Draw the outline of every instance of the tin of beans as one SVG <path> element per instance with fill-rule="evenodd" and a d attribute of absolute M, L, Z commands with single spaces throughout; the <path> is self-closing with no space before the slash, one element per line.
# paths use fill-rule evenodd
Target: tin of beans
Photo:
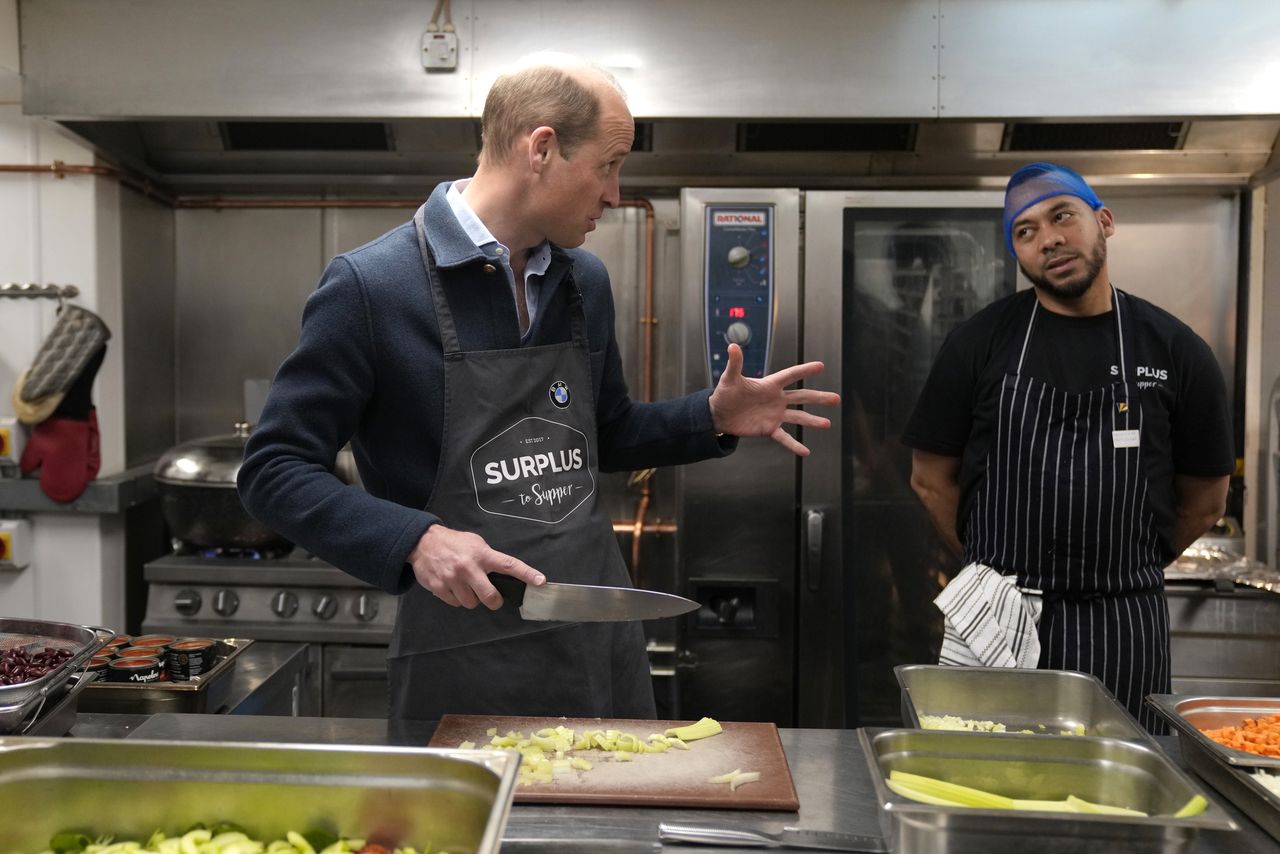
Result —
<path fill-rule="evenodd" d="M 189 638 L 170 644 L 165 657 L 166 671 L 171 681 L 184 681 L 207 672 L 213 667 L 215 660 L 215 642 L 209 639 Z"/>
<path fill-rule="evenodd" d="M 136 657 L 132 658 L 118 658 L 111 661 L 108 667 L 108 681 L 117 683 L 146 684 L 160 681 L 161 675 L 161 665 L 159 659 L 152 657 Z"/>
<path fill-rule="evenodd" d="M 152 635 L 136 636 L 132 639 L 130 646 L 135 647 L 159 647 L 164 648 L 173 643 L 177 639 L 173 636 L 160 634 L 150 634 Z"/>
<path fill-rule="evenodd" d="M 144 658 L 149 657 L 162 658 L 166 649 L 159 646 L 131 646 L 117 650 L 115 655 L 119 658 Z"/>

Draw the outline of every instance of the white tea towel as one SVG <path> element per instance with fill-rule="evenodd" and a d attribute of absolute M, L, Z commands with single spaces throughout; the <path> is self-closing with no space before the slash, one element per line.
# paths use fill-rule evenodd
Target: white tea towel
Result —
<path fill-rule="evenodd" d="M 992 567 L 974 563 L 965 567 L 944 589 L 934 601 L 945 617 L 943 645 L 938 663 L 946 665 L 1033 668 L 1037 666 L 1040 650 L 1037 627 L 1043 602 L 1037 593 L 1024 591 L 1016 586 L 1016 577 L 1002 575 Z"/>

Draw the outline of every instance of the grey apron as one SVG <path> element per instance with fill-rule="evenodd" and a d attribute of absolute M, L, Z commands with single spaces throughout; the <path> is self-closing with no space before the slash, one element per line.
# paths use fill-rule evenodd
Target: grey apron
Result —
<path fill-rule="evenodd" d="M 425 238 L 422 208 L 413 217 L 442 342 L 445 370 L 444 438 L 428 508 L 451 528 L 479 534 L 496 550 L 515 556 L 544 573 L 549 581 L 631 586 L 609 518 L 598 497 L 597 433 L 583 298 L 570 273 L 566 274 L 572 331 L 570 342 L 505 350 L 463 352 L 436 265 Z M 548 715 L 651 718 L 656 716 L 642 623 L 567 624 L 523 621 L 509 602 L 497 611 L 451 607 L 417 584 L 400 597 L 390 653 L 390 701 L 392 718 L 436 720 L 443 714 Z"/>
<path fill-rule="evenodd" d="M 1043 592 L 1043 612 L 1037 629 L 1041 645 L 1039 667 L 1093 673 L 1149 731 L 1164 731 L 1157 716 L 1143 705 L 1147 694 L 1171 691 L 1168 614 L 1157 528 L 1147 497 L 1148 484 L 1140 439 L 1144 416 L 1131 358 L 1136 353 L 1126 314 L 1132 307 L 1123 293 L 1112 290 L 1120 375 L 1115 383 L 1079 394 L 1066 392 L 1020 373 L 1039 307 L 1035 302 L 1020 349 L 1011 344 L 1000 393 L 996 438 L 988 455 L 986 479 L 976 491 L 965 523 L 965 563 L 978 562 L 1017 576 L 1018 586 Z"/>

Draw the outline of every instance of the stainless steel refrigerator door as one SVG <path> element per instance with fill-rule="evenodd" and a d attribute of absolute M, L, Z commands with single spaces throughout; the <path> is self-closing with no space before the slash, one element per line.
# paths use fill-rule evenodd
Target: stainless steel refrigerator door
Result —
<path fill-rule="evenodd" d="M 772 440 L 745 438 L 731 458 L 698 463 L 678 469 L 679 585 L 675 591 L 701 603 L 701 608 L 682 619 L 678 640 L 677 683 L 681 708 L 693 713 L 731 720 L 766 720 L 789 726 L 794 721 L 795 667 L 797 458 Z M 683 363 L 684 391 L 692 392 L 712 386 L 720 373 L 729 339 L 744 344 L 746 374 L 758 376 L 795 363 L 799 355 L 799 266 L 800 193 L 796 190 L 685 189 L 681 196 Z"/>
<path fill-rule="evenodd" d="M 896 664 L 936 662 L 942 621 L 932 602 L 944 579 L 959 569 L 959 560 L 946 552 L 909 485 L 911 451 L 899 439 L 945 333 L 982 306 L 1013 291 L 1015 265 L 1004 249 L 1000 225 L 1000 192 L 806 192 L 805 203 L 803 359 L 824 361 L 826 369 L 816 385 L 842 392 L 842 406 L 829 431 L 810 431 L 803 437 L 813 454 L 801 463 L 800 548 L 797 655 L 798 725 L 830 727 L 898 723 L 899 703 L 893 668 Z"/>

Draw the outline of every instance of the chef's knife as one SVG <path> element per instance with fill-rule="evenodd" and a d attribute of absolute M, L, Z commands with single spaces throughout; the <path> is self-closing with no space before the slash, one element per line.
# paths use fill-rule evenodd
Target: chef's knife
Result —
<path fill-rule="evenodd" d="M 600 622 L 648 620 L 677 616 L 699 608 L 699 603 L 673 594 L 638 589 L 550 582 L 537 586 L 529 586 L 511 576 L 491 572 L 488 577 L 506 601 L 518 606 L 522 619 L 529 621 Z"/>
<path fill-rule="evenodd" d="M 659 838 L 664 842 L 677 842 L 726 847 L 759 848 L 788 848 L 885 854 L 888 850 L 885 840 L 878 836 L 864 835 L 784 827 L 781 833 L 767 833 L 753 830 L 733 829 L 704 825 L 691 825 L 659 823 Z"/>

